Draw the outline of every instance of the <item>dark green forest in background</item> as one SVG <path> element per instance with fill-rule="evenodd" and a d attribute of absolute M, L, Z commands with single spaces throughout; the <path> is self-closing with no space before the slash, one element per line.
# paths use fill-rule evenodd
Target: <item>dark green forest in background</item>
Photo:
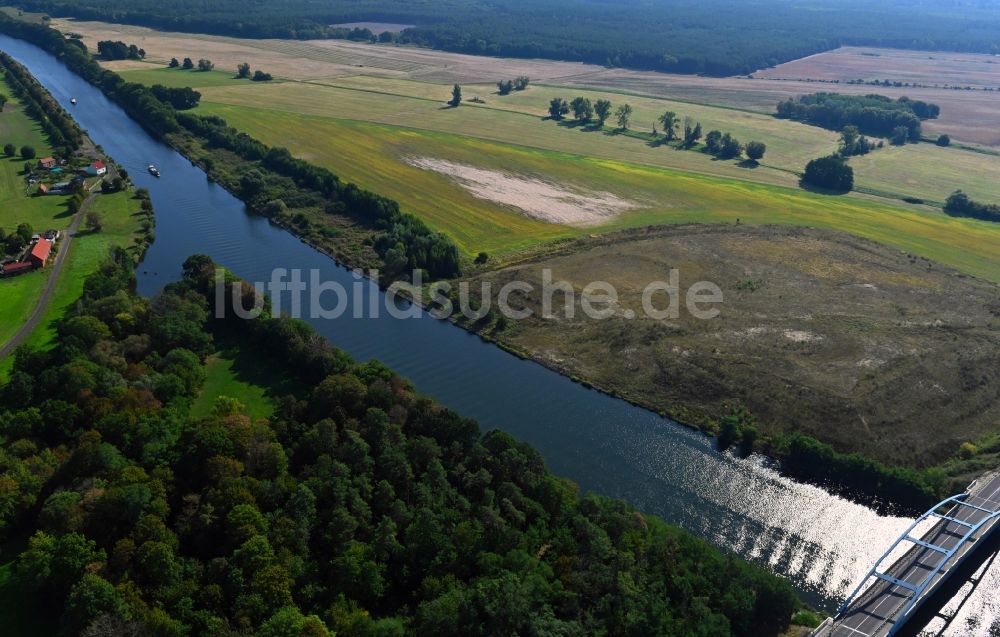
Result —
<path fill-rule="evenodd" d="M 385 21 L 415 26 L 384 39 L 460 52 L 518 57 L 541 57 L 664 71 L 721 75 L 742 74 L 842 45 L 866 45 L 902 48 L 1000 53 L 1000 4 L 995 0 L 685 0 L 642 1 L 638 0 L 238 0 L 181 0 L 165 3 L 154 0 L 123 0 L 113 3 L 90 0 L 24 0 L 18 4 L 26 9 L 62 16 L 113 21 L 165 29 L 260 38 L 367 38 L 382 35 L 334 28 L 329 25 L 357 21 Z"/>
<path fill-rule="evenodd" d="M 574 483 L 550 475 L 537 451 L 502 432 L 481 433 L 476 424 L 416 394 L 410 384 L 376 361 L 359 365 L 321 339 L 304 323 L 286 319 L 212 319 L 215 266 L 207 257 L 193 257 L 184 264 L 185 277 L 150 300 L 135 295 L 131 259 L 119 253 L 86 283 L 84 296 L 59 324 L 59 345 L 49 352 L 20 348 L 10 380 L 0 391 L 0 539 L 14 591 L 42 609 L 61 635 L 327 637 L 620 635 L 773 636 L 785 630 L 798 603 L 788 582 L 616 500 L 579 493 Z M 275 415 L 252 421 L 237 399 L 219 398 L 210 417 L 193 418 L 190 407 L 206 379 L 204 360 L 218 350 L 220 336 L 300 388 L 274 397 Z M 251 307 L 252 286 L 230 279 L 227 285 Z"/>

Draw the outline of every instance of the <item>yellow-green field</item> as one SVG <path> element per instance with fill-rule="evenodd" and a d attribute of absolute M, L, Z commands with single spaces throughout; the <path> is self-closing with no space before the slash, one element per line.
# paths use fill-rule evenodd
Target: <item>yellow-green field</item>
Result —
<path fill-rule="evenodd" d="M 221 70 L 216 70 L 205 72 L 178 68 L 172 69 L 157 65 L 150 64 L 148 69 L 132 69 L 119 73 L 129 81 L 150 85 L 160 84 L 164 86 L 177 88 L 190 87 L 197 89 L 202 87 L 223 86 L 240 86 L 247 87 L 260 85 L 247 79 L 236 79 L 235 73 Z"/>
<path fill-rule="evenodd" d="M 949 217 L 929 207 L 909 206 L 898 200 L 910 196 L 940 203 L 957 187 L 982 200 L 996 199 L 1000 157 L 928 144 L 882 149 L 866 157 L 852 159 L 861 192 L 833 198 L 799 190 L 797 174 L 808 160 L 836 150 L 836 133 L 748 111 L 644 96 L 551 85 L 533 85 L 527 90 L 500 97 L 491 83 L 465 85 L 466 104 L 457 109 L 445 108 L 450 86 L 408 79 L 349 74 L 321 79 L 256 85 L 231 79 L 227 73 L 203 74 L 152 68 L 121 72 L 128 80 L 165 84 L 164 77 L 187 79 L 204 95 L 198 112 L 217 115 L 268 144 L 286 146 L 297 155 L 327 167 L 345 179 L 395 199 L 434 228 L 451 235 L 466 254 L 509 255 L 554 239 L 647 224 L 697 222 L 787 223 L 843 230 L 891 245 L 989 279 L 1000 281 L 1000 226 Z M 632 131 L 644 134 L 652 129 L 658 116 L 668 110 L 702 123 L 703 130 L 717 129 L 768 145 L 762 165 L 751 169 L 735 161 L 719 161 L 697 150 L 683 150 L 635 135 L 575 126 L 546 119 L 548 101 L 555 95 L 570 99 L 577 95 L 633 105 Z M 633 208 L 610 221 L 584 228 L 546 222 L 476 190 L 461 176 L 418 168 L 411 162 L 425 157 L 586 193 L 609 193 L 634 203 Z"/>
<path fill-rule="evenodd" d="M 223 105 L 258 108 L 263 107 L 275 112 L 379 123 L 437 132 L 454 133 L 491 141 L 672 168 L 708 174 L 782 185 L 796 185 L 798 177 L 787 171 L 804 166 L 804 158 L 828 154 L 836 149 L 835 136 L 828 132 L 793 123 L 779 122 L 767 116 L 720 109 L 710 110 L 753 122 L 759 137 L 770 140 L 768 155 L 761 166 L 751 172 L 734 161 L 718 161 L 705 153 L 682 150 L 606 130 L 576 128 L 545 119 L 541 112 L 494 108 L 470 103 L 456 109 L 446 108 L 444 103 L 450 93 L 450 88 L 437 86 L 441 99 L 384 94 L 371 89 L 342 88 L 310 83 L 288 82 L 263 86 L 237 85 L 199 88 L 204 105 Z M 632 128 L 636 131 L 649 132 L 658 113 L 651 108 L 639 111 Z M 775 141 L 779 124 L 786 124 L 796 133 L 785 144 Z M 541 104 L 559 93 L 539 88 L 532 90 Z M 736 124 L 724 128 L 736 132 Z M 560 93 L 572 98 L 570 91 Z M 748 142 L 752 137 L 745 133 Z"/>
<path fill-rule="evenodd" d="M 515 146 L 463 136 L 279 112 L 267 109 L 204 104 L 199 110 L 226 118 L 230 123 L 269 144 L 289 146 L 294 152 L 380 193 L 398 199 L 404 207 L 426 219 L 431 226 L 452 236 L 469 255 L 481 250 L 502 254 L 525 248 L 545 240 L 591 232 L 660 223 L 735 223 L 785 223 L 843 230 L 903 249 L 994 281 L 1000 281 L 1000 225 L 950 217 L 927 208 L 894 206 L 858 197 L 825 196 L 800 190 L 652 167 L 639 164 Z M 403 159 L 419 154 L 493 170 L 542 177 L 548 181 L 594 191 L 606 191 L 642 203 L 640 207 L 601 227 L 583 229 L 534 221 L 515 211 L 475 197 L 448 177 L 412 166 Z"/>

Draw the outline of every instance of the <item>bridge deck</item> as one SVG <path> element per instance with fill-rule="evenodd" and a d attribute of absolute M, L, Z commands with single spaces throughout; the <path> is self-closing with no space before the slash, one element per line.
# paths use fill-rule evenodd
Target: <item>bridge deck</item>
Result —
<path fill-rule="evenodd" d="M 884 637 L 890 633 L 917 593 L 916 589 L 935 571 L 951 550 L 958 548 L 929 582 L 913 605 L 918 606 L 965 556 L 979 544 L 978 540 L 989 534 L 997 524 L 995 517 L 990 521 L 990 512 L 1000 509 L 1000 473 L 982 478 L 971 486 L 968 498 L 933 517 L 938 520 L 921 537 L 910 540 L 912 547 L 888 568 L 832 622 L 823 625 L 814 633 L 814 637 Z M 989 519 L 964 545 L 962 541 L 972 528 Z"/>

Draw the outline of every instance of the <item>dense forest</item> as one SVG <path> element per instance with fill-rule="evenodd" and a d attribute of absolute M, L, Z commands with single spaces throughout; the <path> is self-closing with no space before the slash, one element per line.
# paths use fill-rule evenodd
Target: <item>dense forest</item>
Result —
<path fill-rule="evenodd" d="M 57 16 L 116 21 L 165 29 L 260 38 L 362 38 L 380 35 L 330 25 L 355 21 L 389 21 L 413 27 L 381 38 L 459 52 L 518 57 L 541 57 L 683 73 L 742 74 L 846 44 L 1000 53 L 996 33 L 1000 27 L 996 0 L 838 0 L 835 4 L 824 0 L 674 0 L 651 3 L 638 0 L 442 0 L 434 3 L 393 0 L 330 0 L 321 3 L 308 0 L 251 1 L 221 0 L 179 0 L 165 4 L 156 0 L 126 0 L 110 3 L 87 0 L 21 0 L 20 7 Z"/>
<path fill-rule="evenodd" d="M 804 122 L 832 130 L 841 131 L 848 126 L 854 126 L 862 133 L 880 137 L 900 138 L 904 141 L 919 141 L 921 137 L 921 120 L 938 118 L 940 109 L 937 105 L 902 97 L 897 100 L 884 96 L 874 94 L 863 96 L 822 92 L 780 102 L 777 108 L 777 116 Z"/>
<path fill-rule="evenodd" d="M 210 318 L 216 267 L 207 257 L 192 257 L 184 263 L 184 278 L 150 300 L 133 295 L 132 258 L 118 253 L 86 282 L 84 296 L 58 324 L 59 343 L 51 352 L 19 348 L 10 380 L 0 392 L 0 541 L 23 544 L 15 561 L 16 584 L 59 617 L 61 635 L 325 636 L 623 635 L 768 636 L 783 632 L 798 604 L 787 582 L 613 499 L 579 494 L 575 485 L 548 473 L 537 451 L 501 432 L 480 433 L 477 425 L 416 394 L 410 385 L 377 362 L 357 364 L 321 339 L 306 324 L 283 318 Z M 292 394 L 276 397 L 273 417 L 252 421 L 236 397 L 219 397 L 209 418 L 192 419 L 188 408 L 207 377 L 203 362 L 223 337 L 293 381 Z M 251 285 L 229 278 L 226 286 L 250 306 Z"/>
<path fill-rule="evenodd" d="M 432 231 L 419 219 L 400 210 L 398 202 L 343 182 L 328 170 L 293 157 L 285 148 L 272 148 L 229 126 L 222 119 L 177 112 L 197 104 L 200 94 L 188 88 L 147 87 L 138 83 L 127 82 L 119 75 L 100 66 L 79 40 L 65 38 L 55 29 L 10 18 L 0 12 L 0 31 L 32 42 L 62 60 L 67 66 L 120 104 L 134 119 L 159 138 L 173 141 L 171 136 L 192 136 L 209 147 L 228 150 L 254 166 L 239 181 L 224 184 L 235 191 L 254 211 L 266 214 L 273 204 L 321 207 L 329 213 L 349 215 L 379 232 L 373 246 L 386 267 L 382 273 L 392 277 L 414 269 L 424 269 L 430 278 L 453 278 L 461 273 L 461 254 L 447 236 Z"/>

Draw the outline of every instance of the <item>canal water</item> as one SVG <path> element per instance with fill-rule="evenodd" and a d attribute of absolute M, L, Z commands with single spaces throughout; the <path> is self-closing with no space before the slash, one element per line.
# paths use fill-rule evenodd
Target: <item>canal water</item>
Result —
<path fill-rule="evenodd" d="M 480 422 L 484 429 L 500 428 L 538 448 L 553 472 L 576 481 L 583 489 L 626 500 L 638 508 L 680 526 L 724 550 L 761 563 L 792 582 L 803 598 L 827 612 L 832 611 L 911 520 L 890 516 L 783 477 L 758 456 L 742 459 L 716 452 L 708 438 L 627 403 L 587 389 L 532 362 L 520 360 L 454 326 L 421 314 L 418 318 L 398 319 L 383 311 L 378 318 L 355 319 L 350 309 L 339 319 L 310 321 L 319 332 L 358 360 L 379 359 L 412 381 L 419 391 Z M 320 270 L 324 279 L 363 288 L 363 303 L 382 300 L 382 292 L 266 220 L 247 213 L 241 203 L 175 151 L 153 139 L 115 104 L 48 54 L 28 43 L 0 35 L 0 48 L 25 65 L 111 156 L 126 168 L 138 186 L 149 188 L 156 211 L 156 240 L 138 270 L 139 292 L 149 296 L 181 275 L 181 263 L 190 254 L 205 253 L 246 280 L 265 282 L 274 268 Z M 985 565 L 978 585 L 959 592 L 948 606 L 959 608 L 951 621 L 933 618 L 926 634 L 984 636 L 1000 614 L 1000 569 Z M 147 165 L 155 164 L 163 175 L 159 179 L 147 174 Z"/>

